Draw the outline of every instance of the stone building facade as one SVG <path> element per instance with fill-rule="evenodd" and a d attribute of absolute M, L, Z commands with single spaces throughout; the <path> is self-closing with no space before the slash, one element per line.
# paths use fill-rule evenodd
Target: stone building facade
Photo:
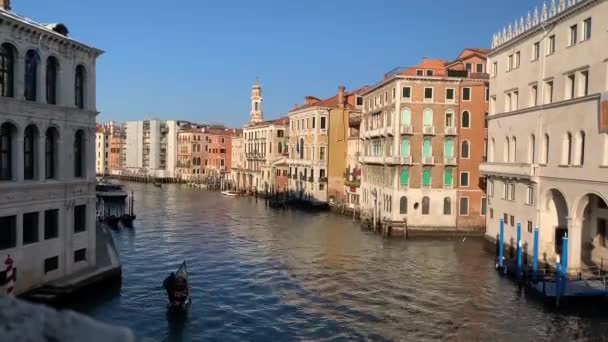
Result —
<path fill-rule="evenodd" d="M 156 120 L 143 120 L 141 121 L 130 121 L 125 124 L 126 138 L 125 148 L 126 152 L 125 169 L 125 173 L 130 175 L 147 176 L 157 178 L 175 178 L 177 151 L 177 137 L 179 129 L 177 121 L 171 120 L 166 121 Z"/>
<path fill-rule="evenodd" d="M 539 227 L 541 261 L 553 263 L 562 252 L 562 239 L 566 234 L 569 238 L 568 264 L 572 270 L 601 264 L 608 254 L 606 237 L 608 233 L 608 75 L 606 40 L 608 36 L 608 0 L 586 0 L 582 1 L 560 1 L 526 16 L 493 37 L 493 47 L 488 57 L 490 72 L 490 100 L 488 162 L 481 165 L 481 172 L 488 177 L 489 214 L 487 218 L 487 238 L 494 239 L 498 236 L 500 220 L 505 221 L 505 241 L 515 241 L 517 224 L 521 224 L 524 250 L 531 254 L 534 227 Z"/>
<path fill-rule="evenodd" d="M 205 175 L 205 167 L 208 157 L 208 146 L 205 135 L 202 128 L 186 128 L 179 131 L 177 145 L 177 160 L 175 172 L 178 179 L 186 181 L 201 181 Z"/>
<path fill-rule="evenodd" d="M 22 17 L 9 10 L 7 1 L 2 1 L 0 8 L 0 101 L 0 228 L 0 250 L 4 256 L 9 255 L 15 260 L 17 279 L 14 290 L 19 293 L 96 265 L 95 200 L 95 177 L 96 59 L 104 52 L 68 37 L 68 28 L 62 24 L 43 25 Z"/>
<path fill-rule="evenodd" d="M 366 214 L 376 219 L 401 222 L 406 221 L 409 226 L 431 229 L 465 227 L 483 230 L 484 217 L 483 184 L 477 173 L 477 165 L 482 161 L 484 153 L 487 75 L 485 71 L 485 49 L 465 49 L 453 62 L 423 58 L 421 63 L 413 67 L 396 69 L 386 74 L 383 80 L 363 94 L 363 117 L 361 125 L 362 151 L 362 208 Z"/>

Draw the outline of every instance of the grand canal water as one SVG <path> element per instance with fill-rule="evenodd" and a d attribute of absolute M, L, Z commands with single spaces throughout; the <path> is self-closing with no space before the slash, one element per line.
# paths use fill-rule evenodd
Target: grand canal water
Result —
<path fill-rule="evenodd" d="M 128 183 L 127 187 L 135 192 L 137 216 L 136 229 L 117 232 L 114 237 L 123 262 L 123 282 L 120 291 L 100 290 L 70 307 L 102 321 L 130 327 L 139 335 L 162 341 L 182 341 L 372 340 L 428 341 L 432 340 L 487 341 L 593 340 L 608 334 L 607 317 L 596 312 L 557 312 L 519 293 L 513 283 L 496 275 L 493 266 L 493 256 L 483 250 L 483 241 L 474 239 L 432 240 L 387 240 L 361 229 L 352 220 L 328 213 L 314 214 L 266 209 L 262 201 L 256 203 L 252 198 L 228 198 L 216 193 L 169 184 L 161 189 L 149 185 Z M 160 287 L 161 280 L 184 259 L 188 261 L 192 273 L 193 303 L 187 316 L 167 315 L 165 294 Z"/>

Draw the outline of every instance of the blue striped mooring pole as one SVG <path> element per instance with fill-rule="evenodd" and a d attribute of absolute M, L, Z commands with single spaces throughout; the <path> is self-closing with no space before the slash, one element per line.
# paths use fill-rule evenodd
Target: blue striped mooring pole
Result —
<path fill-rule="evenodd" d="M 502 217 L 500 220 L 499 241 L 499 258 L 498 262 L 499 268 L 501 268 L 505 265 L 503 265 L 504 253 L 504 220 Z"/>
<path fill-rule="evenodd" d="M 534 230 L 533 252 L 533 279 L 535 280 L 537 279 L 538 265 L 538 256 L 539 250 L 538 252 L 539 246 L 539 229 L 537 225 Z"/>
<path fill-rule="evenodd" d="M 568 273 L 568 237 L 566 233 L 562 239 L 562 273 L 563 283 L 561 287 L 562 294 L 564 294 L 566 290 L 567 277 Z"/>

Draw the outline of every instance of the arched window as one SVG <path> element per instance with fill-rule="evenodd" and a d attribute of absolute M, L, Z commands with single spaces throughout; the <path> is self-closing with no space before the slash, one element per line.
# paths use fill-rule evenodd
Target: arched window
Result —
<path fill-rule="evenodd" d="M 446 138 L 444 144 L 444 157 L 448 159 L 453 158 L 454 154 L 454 143 L 452 138 Z"/>
<path fill-rule="evenodd" d="M 430 209 L 430 198 L 426 196 L 422 198 L 422 215 L 429 215 Z"/>
<path fill-rule="evenodd" d="M 13 176 L 13 169 L 14 159 L 13 147 L 15 138 L 16 130 L 15 126 L 9 123 L 5 123 L 0 126 L 0 181 L 12 180 Z"/>
<path fill-rule="evenodd" d="M 36 51 L 30 50 L 26 53 L 25 66 L 25 87 L 24 91 L 25 99 L 29 101 L 36 101 L 37 97 L 36 91 L 37 89 L 37 85 L 38 69 L 40 60 L 39 56 Z"/>
<path fill-rule="evenodd" d="M 535 148 L 536 150 L 535 143 L 535 137 L 533 133 L 530 137 L 529 146 L 528 158 L 528 162 L 534 164 L 536 163 L 536 157 Z"/>
<path fill-rule="evenodd" d="M 423 143 L 423 157 L 427 158 L 432 156 L 432 143 L 430 138 L 424 138 Z"/>
<path fill-rule="evenodd" d="M 59 66 L 57 59 L 52 56 L 47 59 L 46 72 L 46 100 L 48 104 L 57 104 L 58 74 Z"/>
<path fill-rule="evenodd" d="M 562 165 L 571 165 L 572 158 L 572 136 L 570 132 L 569 132 L 564 135 L 564 137 L 562 143 Z"/>
<path fill-rule="evenodd" d="M 468 140 L 463 140 L 461 146 L 461 158 L 465 159 L 469 159 L 470 157 L 470 144 Z"/>
<path fill-rule="evenodd" d="M 503 162 L 509 162 L 510 152 L 510 139 L 507 137 L 503 146 Z"/>
<path fill-rule="evenodd" d="M 488 154 L 488 161 L 490 162 L 494 162 L 495 144 L 495 140 L 496 139 L 492 138 L 490 144 Z"/>
<path fill-rule="evenodd" d="M 401 121 L 401 125 L 406 126 L 411 126 L 411 113 L 410 109 L 406 108 L 405 107 L 402 111 Z"/>
<path fill-rule="evenodd" d="M 549 160 L 549 150 L 550 144 L 549 135 L 547 134 L 545 134 L 543 140 L 543 158 L 542 162 L 545 164 L 548 164 Z"/>
<path fill-rule="evenodd" d="M 512 137 L 511 142 L 510 153 L 511 153 L 509 161 L 512 162 L 516 162 L 517 160 L 517 149 L 516 138 L 514 137 Z"/>
<path fill-rule="evenodd" d="M 400 214 L 407 214 L 407 198 L 406 196 L 402 196 L 400 199 Z"/>
<path fill-rule="evenodd" d="M 36 155 L 38 135 L 37 129 L 35 125 L 30 125 L 25 128 L 24 134 L 24 180 L 32 180 L 36 177 L 36 173 L 37 157 Z"/>
<path fill-rule="evenodd" d="M 76 67 L 75 72 L 75 107 L 83 109 L 85 105 L 85 95 L 86 73 L 84 67 L 80 65 Z"/>
<path fill-rule="evenodd" d="M 7 43 L 0 45 L 0 96 L 7 97 L 14 97 L 14 78 L 15 52 L 15 48 L 11 45 Z"/>
<path fill-rule="evenodd" d="M 453 111 L 449 110 L 446 112 L 445 121 L 445 126 L 448 127 L 453 127 L 455 126 L 454 121 L 454 115 Z"/>
<path fill-rule="evenodd" d="M 584 165 L 585 149 L 585 134 L 583 131 L 579 131 L 576 136 L 575 147 L 575 162 L 574 160 L 575 165 Z"/>
<path fill-rule="evenodd" d="M 79 130 L 75 133 L 74 140 L 74 178 L 85 178 L 85 139 L 83 130 Z"/>
<path fill-rule="evenodd" d="M 409 137 L 403 137 L 401 141 L 401 155 L 402 157 L 406 157 L 410 156 L 410 141 Z"/>
<path fill-rule="evenodd" d="M 451 215 L 451 208 L 452 210 L 451 200 L 449 197 L 445 197 L 443 201 L 443 214 L 446 215 Z"/>
<path fill-rule="evenodd" d="M 469 111 L 464 111 L 462 114 L 462 128 L 470 128 L 470 115 Z"/>
<path fill-rule="evenodd" d="M 430 109 L 428 108 L 424 110 L 423 115 L 423 125 L 426 126 L 433 126 L 433 111 Z"/>
<path fill-rule="evenodd" d="M 58 137 L 59 135 L 57 130 L 55 127 L 51 127 L 46 130 L 45 147 L 45 178 L 50 179 L 56 178 L 57 155 L 58 143 Z"/>

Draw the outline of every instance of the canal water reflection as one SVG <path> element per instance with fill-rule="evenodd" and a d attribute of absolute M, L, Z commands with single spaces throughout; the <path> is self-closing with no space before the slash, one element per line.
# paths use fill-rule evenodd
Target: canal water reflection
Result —
<path fill-rule="evenodd" d="M 495 275 L 493 257 L 483 250 L 483 241 L 477 239 L 431 240 L 387 240 L 362 230 L 352 220 L 328 213 L 310 214 L 293 211 L 274 211 L 250 198 L 223 197 L 219 193 L 191 189 L 177 185 L 165 185 L 161 188 L 128 182 L 126 187 L 134 191 L 137 218 L 135 231 L 125 230 L 113 234 L 123 262 L 123 284 L 119 292 L 99 293 L 70 306 L 102 321 L 130 327 L 139 335 L 159 340 L 252 341 L 289 340 L 454 340 L 465 341 L 592 340 L 607 333 L 606 318 L 597 315 L 559 314 L 518 293 L 513 283 Z M 193 303 L 187 316 L 167 315 L 165 293 L 160 287 L 163 278 L 186 259 L 192 273 Z"/>

